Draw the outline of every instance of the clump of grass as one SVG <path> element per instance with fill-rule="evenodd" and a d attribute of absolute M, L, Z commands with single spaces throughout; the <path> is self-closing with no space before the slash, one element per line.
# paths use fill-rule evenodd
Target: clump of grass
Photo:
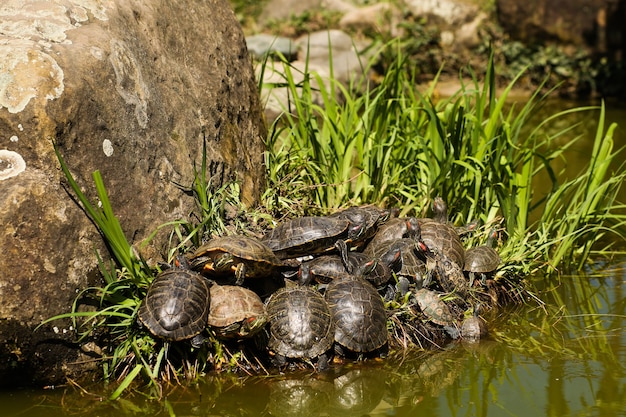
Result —
<path fill-rule="evenodd" d="M 103 236 L 114 258 L 107 263 L 96 253 L 104 283 L 104 287 L 92 287 L 84 289 L 77 297 L 70 312 L 52 317 L 41 324 L 61 319 L 71 319 L 78 332 L 78 342 L 92 340 L 106 344 L 102 364 L 105 381 L 114 379 L 119 382 L 109 398 L 116 399 L 135 382 L 140 375 L 147 381 L 152 397 L 162 397 L 162 380 L 194 379 L 211 365 L 229 369 L 251 365 L 243 352 L 230 353 L 216 338 L 210 338 L 211 352 L 207 345 L 196 351 L 189 345 L 172 346 L 155 339 L 146 330 L 139 327 L 136 320 L 138 309 L 147 292 L 149 285 L 161 269 L 157 266 L 151 268 L 132 247 L 126 238 L 114 214 L 99 170 L 93 173 L 99 204 L 92 204 L 74 179 L 58 148 L 54 147 L 63 172 L 78 200 Z M 158 230 L 169 226 L 172 230 L 172 242 L 177 242 L 170 251 L 169 259 L 191 246 L 198 246 L 204 237 L 225 232 L 224 205 L 230 203 L 238 206 L 238 189 L 235 183 L 226 184 L 217 190 L 207 181 L 206 158 L 204 154 L 200 171 L 196 171 L 190 191 L 194 196 L 201 214 L 196 222 L 183 219 L 162 225 Z M 82 309 L 86 305 L 95 305 L 95 309 Z"/>
<path fill-rule="evenodd" d="M 511 275 L 523 276 L 537 269 L 552 270 L 570 265 L 580 267 L 587 261 L 591 248 L 610 232 L 622 240 L 626 239 L 623 214 L 618 211 L 622 207 L 615 199 L 626 176 L 623 170 L 610 171 L 611 162 L 621 157 L 623 150 L 612 150 L 612 136 L 615 124 L 604 130 L 604 106 L 600 107 L 598 128 L 589 165 L 578 178 L 562 184 L 553 164 L 573 144 L 558 145 L 557 140 L 570 132 L 570 126 L 547 136 L 541 127 L 573 112 L 596 111 L 596 107 L 581 107 L 548 116 L 529 134 L 523 128 L 540 111 L 547 96 L 538 89 L 523 103 L 510 104 L 509 95 L 523 72 L 498 95 L 492 59 L 482 84 L 471 70 L 460 76 L 460 90 L 452 97 L 436 102 L 432 100 L 432 89 L 423 94 L 418 92 L 413 78 L 407 76 L 407 63 L 398 52 L 399 59 L 392 64 L 379 86 L 359 85 L 365 94 L 356 96 L 331 78 L 328 82 L 315 73 L 305 74 L 303 83 L 295 84 L 291 67 L 285 62 L 285 80 L 291 99 L 283 115 L 272 128 L 268 140 L 268 162 L 269 193 L 280 194 L 285 201 L 305 198 L 309 206 L 328 212 L 343 206 L 372 203 L 400 208 L 402 214 L 425 214 L 433 197 L 442 195 L 451 209 L 451 222 L 465 224 L 477 220 L 486 225 L 503 221 L 506 238 L 501 252 L 509 262 L 503 271 Z M 548 195 L 535 195 L 532 185 L 538 177 L 553 182 Z M 280 178 L 290 178 L 290 184 L 298 183 L 296 195 L 290 195 L 291 187 L 281 187 Z M 487 238 L 478 234 L 468 244 Z M 608 255 L 612 247 L 608 245 L 599 251 Z M 531 218 L 540 218 L 539 222 L 531 224 Z"/>

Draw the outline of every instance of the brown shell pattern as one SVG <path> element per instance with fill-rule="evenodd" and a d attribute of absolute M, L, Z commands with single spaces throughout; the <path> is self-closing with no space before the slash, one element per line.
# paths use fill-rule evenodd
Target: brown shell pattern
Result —
<path fill-rule="evenodd" d="M 501 262 L 501 259 L 498 253 L 490 246 L 483 245 L 466 250 L 465 265 L 464 270 L 471 272 L 484 273 L 495 271 Z"/>
<path fill-rule="evenodd" d="M 257 239 L 251 237 L 241 236 L 224 236 L 212 239 L 197 249 L 192 255 L 190 259 L 190 264 L 191 268 L 197 270 L 202 269 L 206 272 L 211 272 L 213 267 L 213 262 L 225 254 L 230 254 L 235 257 L 233 268 L 240 263 L 245 263 L 247 267 L 246 272 L 246 277 L 262 277 L 271 275 L 275 268 L 283 264 L 269 247 Z"/>
<path fill-rule="evenodd" d="M 455 320 L 448 307 L 439 297 L 434 291 L 428 290 L 423 288 L 415 292 L 415 297 L 418 304 L 423 313 L 434 323 L 443 326 L 449 326 L 454 324 Z"/>
<path fill-rule="evenodd" d="M 179 269 L 170 269 L 159 274 L 152 283 L 139 309 L 138 318 L 148 329 L 154 335 L 169 341 L 177 341 L 191 338 L 204 330 L 207 326 L 210 304 L 210 293 L 208 281 L 200 275 L 192 271 Z"/>
<path fill-rule="evenodd" d="M 244 320 L 260 316 L 265 315 L 265 307 L 260 297 L 254 292 L 246 288 L 240 286 L 224 285 L 213 285 L 210 289 L 211 301 L 210 313 L 208 319 L 208 325 L 218 327 L 225 327 Z"/>
<path fill-rule="evenodd" d="M 465 263 L 465 250 L 458 234 L 453 227 L 433 221 L 421 222 L 421 236 L 425 244 L 432 250 L 438 251 L 452 260 L 462 268 Z"/>

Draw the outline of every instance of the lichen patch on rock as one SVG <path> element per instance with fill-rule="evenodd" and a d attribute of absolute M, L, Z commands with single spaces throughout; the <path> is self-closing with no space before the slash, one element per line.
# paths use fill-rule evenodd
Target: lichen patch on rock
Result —
<path fill-rule="evenodd" d="M 21 155 L 17 152 L 6 150 L 0 150 L 0 181 L 13 177 L 18 175 L 25 170 L 26 166 L 25 162 Z"/>

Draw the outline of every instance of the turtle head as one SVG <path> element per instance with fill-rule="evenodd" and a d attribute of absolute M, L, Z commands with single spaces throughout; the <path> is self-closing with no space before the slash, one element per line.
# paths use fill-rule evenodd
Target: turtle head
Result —
<path fill-rule="evenodd" d="M 407 237 L 417 239 L 421 239 L 421 231 L 420 224 L 417 218 L 413 217 L 410 217 L 405 220 L 406 233 L 405 233 Z"/>
<path fill-rule="evenodd" d="M 256 316 L 246 318 L 241 324 L 238 334 L 241 337 L 248 337 L 254 335 L 264 327 L 268 321 L 268 318 L 266 314 L 261 314 Z"/>
<path fill-rule="evenodd" d="M 298 283 L 301 285 L 307 285 L 311 282 L 312 278 L 312 276 L 310 270 L 310 265 L 306 262 L 301 264 L 298 270 Z"/>
<path fill-rule="evenodd" d="M 434 198 L 432 207 L 434 220 L 440 223 L 446 223 L 448 219 L 448 208 L 446 202 L 439 196 Z"/>

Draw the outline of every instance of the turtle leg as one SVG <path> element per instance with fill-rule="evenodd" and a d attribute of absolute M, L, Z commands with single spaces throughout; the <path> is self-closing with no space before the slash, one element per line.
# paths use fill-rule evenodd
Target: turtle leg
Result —
<path fill-rule="evenodd" d="M 200 333 L 201 334 L 199 334 L 195 336 L 191 339 L 191 343 L 192 347 L 197 349 L 201 347 L 208 339 Z"/>
<path fill-rule="evenodd" d="M 241 286 L 243 284 L 245 277 L 246 267 L 244 263 L 239 263 L 236 268 L 235 271 L 235 276 L 236 282 L 235 280 L 235 285 Z"/>

